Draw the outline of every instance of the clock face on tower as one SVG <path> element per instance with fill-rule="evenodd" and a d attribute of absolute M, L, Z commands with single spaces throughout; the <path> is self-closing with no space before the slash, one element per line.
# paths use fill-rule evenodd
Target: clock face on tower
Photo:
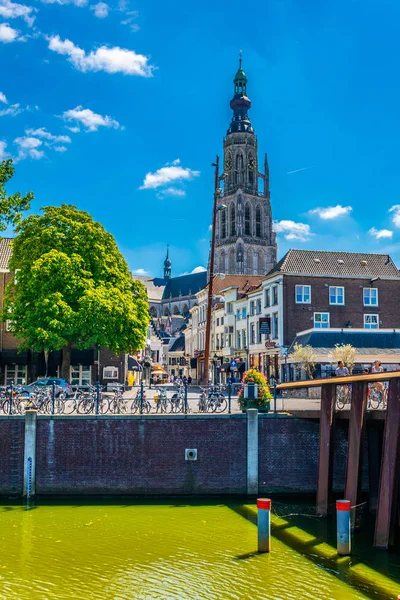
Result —
<path fill-rule="evenodd" d="M 224 168 L 225 172 L 230 172 L 232 169 L 232 160 L 231 153 L 229 152 L 227 152 L 225 157 Z"/>
<path fill-rule="evenodd" d="M 256 171 L 256 162 L 254 157 L 250 157 L 249 162 L 249 169 L 254 171 L 255 169 Z"/>

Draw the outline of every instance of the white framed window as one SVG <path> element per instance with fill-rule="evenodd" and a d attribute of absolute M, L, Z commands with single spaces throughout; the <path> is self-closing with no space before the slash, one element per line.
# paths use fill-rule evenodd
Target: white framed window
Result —
<path fill-rule="evenodd" d="M 378 329 L 379 327 L 379 315 L 377 314 L 364 314 L 364 328 L 369 329 Z"/>
<path fill-rule="evenodd" d="M 295 299 L 296 303 L 303 304 L 310 304 L 311 302 L 311 286 L 309 285 L 296 285 L 295 288 Z"/>
<path fill-rule="evenodd" d="M 254 323 L 251 323 L 250 326 L 250 344 L 255 344 L 255 327 Z"/>
<path fill-rule="evenodd" d="M 7 364 L 5 367 L 5 375 L 4 384 L 8 386 L 11 382 L 15 385 L 24 385 L 27 381 L 27 366 L 25 365 Z"/>
<path fill-rule="evenodd" d="M 269 307 L 270 305 L 270 288 L 267 288 L 265 291 L 265 307 Z"/>
<path fill-rule="evenodd" d="M 255 308 L 254 301 L 251 301 L 250 304 L 250 315 L 254 315 L 255 311 Z"/>
<path fill-rule="evenodd" d="M 329 328 L 330 318 L 329 313 L 325 312 L 317 312 L 315 313 L 314 314 L 314 328 Z"/>
<path fill-rule="evenodd" d="M 103 368 L 103 379 L 118 379 L 118 367 L 110 366 Z"/>
<path fill-rule="evenodd" d="M 256 304 L 256 314 L 261 314 L 261 299 L 257 299 Z"/>
<path fill-rule="evenodd" d="M 237 331 L 237 342 L 236 346 L 239 351 L 241 347 L 241 332 L 239 331 Z"/>
<path fill-rule="evenodd" d="M 237 313 L 236 317 L 237 315 L 237 320 L 240 320 L 241 318 L 241 309 L 237 309 Z"/>
<path fill-rule="evenodd" d="M 83 385 L 91 385 L 91 367 L 82 365 L 71 365 L 70 370 L 70 382 L 72 386 Z"/>
<path fill-rule="evenodd" d="M 332 305 L 344 305 L 344 287 L 330 286 L 329 289 L 329 304 Z"/>
<path fill-rule="evenodd" d="M 247 342 L 246 337 L 246 330 L 242 330 L 242 348 L 245 349 L 246 347 Z"/>
<path fill-rule="evenodd" d="M 279 313 L 273 313 L 272 318 L 272 335 L 273 339 L 277 339 L 279 336 L 278 314 Z"/>
<path fill-rule="evenodd" d="M 227 314 L 232 314 L 233 312 L 233 302 L 227 302 Z"/>
<path fill-rule="evenodd" d="M 242 318 L 245 319 L 246 319 L 247 315 L 247 309 L 248 308 L 244 307 L 242 309 Z"/>
<path fill-rule="evenodd" d="M 364 306 L 378 306 L 378 289 L 376 288 L 363 288 L 363 302 Z"/>
<path fill-rule="evenodd" d="M 278 286 L 273 286 L 272 289 L 272 301 L 273 305 L 279 304 L 278 303 Z"/>
<path fill-rule="evenodd" d="M 216 326 L 219 326 L 220 322 L 219 318 L 217 318 L 216 321 Z"/>

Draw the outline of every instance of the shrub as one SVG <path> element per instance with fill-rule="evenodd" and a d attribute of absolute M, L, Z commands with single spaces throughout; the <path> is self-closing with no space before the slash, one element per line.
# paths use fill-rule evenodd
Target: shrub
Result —
<path fill-rule="evenodd" d="M 238 400 L 241 410 L 245 409 L 247 406 L 248 400 L 244 398 L 245 384 L 253 382 L 258 386 L 258 398 L 253 400 L 249 400 L 254 406 L 254 404 L 261 408 L 269 408 L 269 403 L 272 397 L 266 378 L 263 374 L 258 372 L 256 369 L 252 368 L 245 373 L 243 378 L 243 382 L 238 395 Z"/>

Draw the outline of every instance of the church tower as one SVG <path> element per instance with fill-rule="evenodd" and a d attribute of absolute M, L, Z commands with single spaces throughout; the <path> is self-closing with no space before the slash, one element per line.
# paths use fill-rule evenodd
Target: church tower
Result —
<path fill-rule="evenodd" d="M 171 277 L 171 272 L 172 272 L 171 268 L 172 264 L 170 259 L 169 256 L 169 248 L 167 245 L 167 252 L 166 257 L 164 263 L 164 280 L 169 280 Z"/>
<path fill-rule="evenodd" d="M 276 235 L 272 228 L 272 218 L 270 201 L 268 164 L 266 154 L 264 162 L 264 173 L 259 169 L 257 139 L 248 115 L 252 103 L 247 96 L 247 78 L 242 68 L 242 57 L 240 57 L 239 68 L 234 79 L 234 95 L 230 103 L 233 113 L 231 122 L 224 140 L 224 159 L 223 163 L 224 189 L 221 201 L 225 207 L 217 213 L 215 261 L 214 273 L 266 275 L 276 263 Z M 263 190 L 259 191 L 259 179 L 263 180 Z"/>

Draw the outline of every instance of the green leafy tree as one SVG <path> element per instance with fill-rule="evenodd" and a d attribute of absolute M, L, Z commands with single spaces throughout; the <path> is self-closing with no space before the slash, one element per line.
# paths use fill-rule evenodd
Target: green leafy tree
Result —
<path fill-rule="evenodd" d="M 15 281 L 7 286 L 3 318 L 11 319 L 11 328 L 20 341 L 21 349 L 47 352 L 63 349 L 62 377 L 69 378 L 71 348 L 87 349 L 93 346 L 105 346 L 116 352 L 126 352 L 143 347 L 148 323 L 148 307 L 146 291 L 142 283 L 132 280 L 127 264 L 118 249 L 113 236 L 109 233 L 87 213 L 70 205 L 52 206 L 42 209 L 43 214 L 29 216 L 17 226 L 10 267 L 15 273 Z"/>
<path fill-rule="evenodd" d="M 6 185 L 14 175 L 14 168 L 10 159 L 0 162 L 0 231 L 5 231 L 8 225 L 15 226 L 21 221 L 22 213 L 30 208 L 30 204 L 34 197 L 33 193 L 29 192 L 24 196 L 17 192 L 9 196 L 6 191 Z"/>

